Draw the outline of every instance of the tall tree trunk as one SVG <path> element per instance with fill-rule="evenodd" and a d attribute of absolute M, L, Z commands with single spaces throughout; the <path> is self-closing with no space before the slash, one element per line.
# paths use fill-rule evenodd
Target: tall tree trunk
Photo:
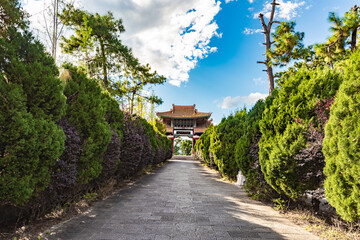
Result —
<path fill-rule="evenodd" d="M 99 40 L 100 42 L 101 56 L 102 60 L 103 74 L 103 84 L 106 89 L 108 88 L 108 83 L 109 85 L 108 79 L 107 66 L 106 62 L 105 49 L 103 41 L 101 39 Z"/>
<path fill-rule="evenodd" d="M 51 54 L 54 59 L 55 59 L 56 49 L 56 28 L 57 8 L 58 0 L 54 0 L 53 5 L 54 10 L 53 15 L 53 26 L 51 46 Z"/>
<path fill-rule="evenodd" d="M 352 32 L 351 40 L 350 45 L 351 43 L 351 52 L 354 52 L 356 49 L 357 37 L 358 27 L 360 26 L 355 26 Z M 352 11 L 353 9 L 354 14 L 358 11 L 359 7 L 356 5 L 354 5 Z"/>
<path fill-rule="evenodd" d="M 58 0 L 54 0 L 53 5 L 53 24 L 52 41 L 52 58 L 53 56 L 55 63 L 56 61 L 56 55 L 57 41 L 57 37 L 58 31 L 57 33 L 58 21 L 58 6 L 59 2 Z"/>
<path fill-rule="evenodd" d="M 274 18 L 275 10 L 276 5 L 280 5 L 275 1 L 277 0 L 273 0 L 272 4 L 272 8 L 268 24 L 266 25 L 264 18 L 264 15 L 260 13 L 259 16 L 263 29 L 263 31 L 265 38 L 265 42 L 264 44 L 266 49 L 265 53 L 266 57 L 265 61 L 258 61 L 258 63 L 262 63 L 266 65 L 266 71 L 268 76 L 269 88 L 269 95 L 271 95 L 271 94 L 274 89 L 274 79 L 273 70 L 271 66 L 271 60 L 267 53 L 271 48 L 272 43 L 270 37 L 272 24 L 274 23 L 273 18 Z"/>
<path fill-rule="evenodd" d="M 134 103 L 135 94 L 133 91 L 132 94 L 130 105 L 130 115 L 134 114 L 133 113 Z"/>
<path fill-rule="evenodd" d="M 358 27 L 356 27 L 352 32 L 351 47 L 351 52 L 354 52 L 356 49 L 357 37 Z"/>

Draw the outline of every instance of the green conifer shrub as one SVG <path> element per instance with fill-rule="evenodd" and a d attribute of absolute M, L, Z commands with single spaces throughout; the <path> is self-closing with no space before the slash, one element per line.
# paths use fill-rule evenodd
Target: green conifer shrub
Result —
<path fill-rule="evenodd" d="M 254 106 L 247 114 L 245 118 L 244 127 L 244 134 L 238 139 L 236 143 L 235 154 L 236 161 L 238 166 L 242 173 L 246 178 L 245 186 L 244 187 L 250 196 L 254 198 L 260 198 L 264 200 L 270 200 L 276 195 L 270 185 L 268 185 L 264 178 L 264 175 L 261 171 L 259 160 L 259 143 L 261 135 L 259 127 L 259 123 L 262 117 L 264 110 L 272 103 L 273 97 L 269 97 L 265 100 L 259 100 Z M 276 94 L 274 92 L 273 96 Z"/>
<path fill-rule="evenodd" d="M 317 68 L 310 70 L 303 67 L 290 74 L 283 75 L 282 84 L 280 89 L 272 103 L 264 112 L 262 120 L 260 120 L 260 130 L 262 134 L 260 142 L 259 158 L 262 171 L 266 180 L 278 193 L 286 195 L 294 200 L 301 196 L 304 191 L 318 188 L 319 186 L 310 178 L 305 181 L 301 181 L 303 175 L 307 174 L 306 169 L 301 167 L 296 157 L 302 149 L 306 148 L 306 136 L 304 136 L 305 128 L 315 117 L 315 106 L 319 99 L 323 99 L 333 97 L 338 89 L 341 82 L 341 76 L 338 72 L 325 68 Z M 304 124 L 298 124 L 297 119 L 301 119 Z"/>
<path fill-rule="evenodd" d="M 13 28 L 9 28 L 7 38 L 0 38 L 0 49 L 1 53 L 0 64 L 4 74 L 10 82 L 22 85 L 24 93 L 28 96 L 26 100 L 26 105 L 29 111 L 34 117 L 56 122 L 65 114 L 66 105 L 65 102 L 66 100 L 63 94 L 63 86 L 58 77 L 59 73 L 53 59 L 49 54 L 45 52 L 44 46 L 33 37 L 31 33 L 26 30 L 22 33 Z"/>
<path fill-rule="evenodd" d="M 44 190 L 49 184 L 52 167 L 60 156 L 64 148 L 65 136 L 60 127 L 55 124 L 65 112 L 65 98 L 63 94 L 63 85 L 57 76 L 58 71 L 51 56 L 44 51 L 44 47 L 24 28 L 21 32 L 12 27 L 8 27 L 5 37 L 0 37 L 0 93 L 1 97 L 0 114 L 0 203 L 25 204 L 29 198 Z"/>
<path fill-rule="evenodd" d="M 239 169 L 236 162 L 235 155 L 235 148 L 237 140 L 245 133 L 244 124 L 246 116 L 246 110 L 245 109 L 238 111 L 235 115 L 231 115 L 227 118 L 223 118 L 220 124 L 214 127 L 213 133 L 210 140 L 210 150 L 214 155 L 214 161 L 222 175 L 227 176 L 231 179 L 235 179 Z"/>
<path fill-rule="evenodd" d="M 124 118 L 124 113 L 120 110 L 119 103 L 111 96 L 110 96 L 108 92 L 102 92 L 102 106 L 104 110 L 105 115 L 104 116 L 106 121 L 110 126 L 113 129 L 117 132 L 119 140 L 121 141 L 123 136 Z"/>
<path fill-rule="evenodd" d="M 83 143 L 83 151 L 81 155 L 77 166 L 78 178 L 79 183 L 85 184 L 99 176 L 102 170 L 102 163 L 104 154 L 111 139 L 112 134 L 109 123 L 105 119 L 106 111 L 103 105 L 103 98 L 102 91 L 99 85 L 94 79 L 90 79 L 79 69 L 78 69 L 68 64 L 63 67 L 69 71 L 69 79 L 66 80 L 64 93 L 67 97 L 67 104 L 68 104 L 66 117 L 75 125 L 78 130 Z"/>
<path fill-rule="evenodd" d="M 338 214 L 347 221 L 355 221 L 360 219 L 360 160 L 360 122 L 359 118 L 360 114 L 360 53 L 358 50 L 343 64 L 344 80 L 336 96 L 335 101 L 331 108 L 331 112 L 329 120 L 325 127 L 325 136 L 323 144 L 323 150 L 326 164 L 324 170 L 326 177 L 324 185 L 326 197 L 330 204 L 335 207 Z"/>
<path fill-rule="evenodd" d="M 200 159 L 200 160 L 204 162 L 204 164 L 210 167 L 213 167 L 214 163 L 211 162 L 209 149 L 210 147 L 210 143 L 211 135 L 213 131 L 213 125 L 212 125 L 207 129 L 205 131 L 200 137 L 196 143 L 194 147 L 195 152 L 196 152 Z"/>

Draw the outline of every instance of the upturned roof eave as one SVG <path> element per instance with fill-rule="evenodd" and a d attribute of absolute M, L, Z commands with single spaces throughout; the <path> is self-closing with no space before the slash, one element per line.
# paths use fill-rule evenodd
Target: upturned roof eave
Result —
<path fill-rule="evenodd" d="M 163 118 L 176 119 L 196 119 L 205 118 L 209 118 L 211 114 L 210 115 L 202 116 L 193 116 L 185 117 L 171 116 L 161 115 L 159 114 L 158 116 Z"/>

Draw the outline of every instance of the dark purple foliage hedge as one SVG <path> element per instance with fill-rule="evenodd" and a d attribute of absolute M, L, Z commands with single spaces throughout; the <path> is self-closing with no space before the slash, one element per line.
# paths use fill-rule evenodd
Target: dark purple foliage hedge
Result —
<path fill-rule="evenodd" d="M 119 135 L 116 131 L 112 129 L 113 134 L 111 138 L 110 142 L 105 153 L 104 154 L 102 165 L 102 172 L 99 177 L 99 180 L 104 181 L 108 180 L 114 177 L 115 173 L 117 169 L 117 166 L 119 162 L 121 154 L 121 145 L 119 137 Z"/>
<path fill-rule="evenodd" d="M 325 165 L 325 158 L 322 152 L 323 140 L 325 135 L 324 130 L 326 124 L 330 115 L 330 106 L 334 103 L 334 98 L 326 98 L 318 101 L 315 106 L 315 124 L 313 123 L 308 124 L 304 133 L 305 138 L 306 136 L 307 143 L 305 148 L 300 150 L 298 154 L 294 157 L 297 161 L 299 168 L 303 174 L 298 173 L 301 177 L 300 181 L 312 182 L 316 186 L 322 187 L 323 183 L 325 177 L 323 173 L 323 169 Z M 302 125 L 304 125 L 301 120 L 298 119 L 297 122 Z M 320 198 L 324 196 L 319 195 Z M 302 170 L 306 169 L 306 171 Z"/>
<path fill-rule="evenodd" d="M 139 170 L 138 167 L 140 165 L 144 146 L 144 140 L 138 132 L 141 131 L 140 126 L 135 123 L 129 116 L 125 116 L 123 143 L 124 148 L 121 149 L 121 157 L 118 171 L 119 177 L 128 177 L 134 174 Z"/>

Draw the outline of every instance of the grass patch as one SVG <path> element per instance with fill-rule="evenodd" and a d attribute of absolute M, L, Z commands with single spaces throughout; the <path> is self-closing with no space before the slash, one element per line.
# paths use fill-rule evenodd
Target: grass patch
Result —
<path fill-rule="evenodd" d="M 293 210 L 290 210 L 283 213 L 290 221 L 296 224 L 301 226 L 308 231 L 321 238 L 321 239 L 332 240 L 351 240 L 360 239 L 360 229 L 359 223 L 348 223 L 342 220 L 341 220 L 339 216 L 329 216 L 316 214 L 310 210 L 304 209 L 297 209 Z"/>

